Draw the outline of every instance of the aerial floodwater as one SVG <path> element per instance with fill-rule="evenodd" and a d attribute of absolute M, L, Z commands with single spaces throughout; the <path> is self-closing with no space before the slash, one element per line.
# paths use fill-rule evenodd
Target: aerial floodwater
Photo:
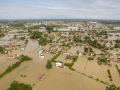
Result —
<path fill-rule="evenodd" d="M 0 90 L 11 90 L 8 88 L 23 88 L 28 85 L 30 89 L 26 90 L 108 90 L 111 86 L 115 88 L 120 87 L 120 29 L 120 25 L 115 23 L 111 24 L 111 21 L 94 21 L 88 20 L 82 21 L 61 21 L 57 20 L 53 21 L 25 21 L 16 21 L 9 21 L 0 23 Z M 16 80 L 20 85 L 13 85 Z M 112 31 L 111 29 L 112 26 Z"/>

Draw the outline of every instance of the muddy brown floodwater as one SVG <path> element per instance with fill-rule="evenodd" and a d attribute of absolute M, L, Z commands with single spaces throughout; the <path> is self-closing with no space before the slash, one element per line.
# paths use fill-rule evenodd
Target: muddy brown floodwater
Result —
<path fill-rule="evenodd" d="M 33 58 L 33 60 L 24 62 L 16 69 L 11 72 L 0 79 L 0 90 L 7 90 L 5 89 L 9 88 L 10 84 L 15 80 L 21 83 L 29 84 L 33 86 L 33 90 L 105 90 L 105 85 L 92 79 L 82 75 L 74 71 L 69 70 L 66 66 L 66 68 L 63 68 L 55 67 L 55 65 L 53 62 L 53 68 L 50 70 L 48 70 L 45 68 L 47 60 L 49 60 L 55 55 L 53 54 L 43 53 L 45 57 L 44 59 L 39 58 L 38 55 L 39 46 L 38 48 L 38 42 L 36 41 L 29 40 L 29 41 L 26 47 L 25 51 L 13 51 L 12 54 L 16 54 L 15 53 L 19 54 L 23 54 L 28 55 Z M 102 67 L 104 68 L 99 68 L 99 66 L 95 65 L 95 62 L 88 62 L 88 64 L 86 67 L 85 73 L 90 75 L 98 75 L 97 78 L 101 72 L 96 74 L 97 73 L 96 70 L 95 70 L 92 69 L 104 69 L 106 68 Z M 84 71 L 84 65 L 85 67 L 87 60 L 86 61 L 85 57 L 80 57 L 78 61 L 77 61 L 73 67 L 74 68 L 79 71 Z M 38 79 L 41 74 L 46 74 L 46 77 L 41 81 L 38 80 Z M 8 63 L 5 59 L 3 59 L 3 62 L 1 59 L 0 63 L 7 63 L 4 65 L 9 65 L 9 61 Z M 20 76 L 22 75 L 26 75 L 26 77 L 24 78 Z M 0 69 L 6 67 L 4 66 L 0 66 Z M 103 76 L 101 79 L 108 78 Z M 63 59 L 59 57 L 58 57 L 58 59 Z M 95 74 L 93 74 L 91 73 L 94 72 L 95 71 Z M 72 51 L 75 53 L 76 53 L 76 51 Z M 3 57 L 4 58 L 4 55 Z M 12 65 L 12 62 L 11 63 Z M 96 66 L 93 66 L 94 65 Z"/>

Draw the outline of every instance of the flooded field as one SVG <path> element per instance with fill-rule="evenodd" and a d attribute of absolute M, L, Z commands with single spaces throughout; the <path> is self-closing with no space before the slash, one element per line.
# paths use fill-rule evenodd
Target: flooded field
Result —
<path fill-rule="evenodd" d="M 32 42 L 34 41 L 29 40 L 29 42 L 27 46 L 25 51 L 13 51 L 12 54 L 16 54 L 16 53 L 20 55 L 23 54 L 28 55 L 34 59 L 32 61 L 24 62 L 19 66 L 21 67 L 18 67 L 18 68 L 14 70 L 10 73 L 6 75 L 4 76 L 6 77 L 1 78 L 0 83 L 2 89 L 5 90 L 7 89 L 12 81 L 16 80 L 22 83 L 23 82 L 27 84 L 31 84 L 32 85 L 38 81 L 38 78 L 41 74 L 46 73 L 46 68 L 45 68 L 47 60 L 51 59 L 53 56 L 53 55 L 45 53 L 45 55 L 44 53 L 45 57 L 46 58 L 42 59 L 38 57 L 38 52 L 36 51 L 40 49 L 38 47 L 37 49 L 38 43 L 36 42 Z M 25 75 L 27 76 L 26 78 L 22 78 L 21 75 Z M 7 65 L 8 63 L 8 67 L 10 65 L 7 61 L 5 64 Z M 4 79 L 5 81 L 9 81 L 8 82 L 4 82 L 3 84 Z M 34 46 L 34 47 L 32 46 L 33 44 Z M 11 64 L 12 66 L 12 63 Z"/>
<path fill-rule="evenodd" d="M 39 45 L 37 41 L 35 40 L 30 40 L 29 38 L 28 43 L 25 49 L 25 52 L 30 52 L 28 51 L 33 52 L 35 52 L 33 51 L 39 50 Z"/>
<path fill-rule="evenodd" d="M 81 52 L 84 52 L 84 46 L 80 46 L 82 47 L 78 46 L 76 47 L 72 47 L 70 48 L 72 49 L 68 50 L 70 54 L 71 52 L 73 55 L 77 55 L 77 50 Z"/>
<path fill-rule="evenodd" d="M 108 36 L 108 40 L 115 40 L 120 39 L 120 33 L 107 33 L 113 36 Z M 119 35 L 119 37 L 117 36 L 115 35 Z"/>
<path fill-rule="evenodd" d="M 119 55 L 119 51 L 111 50 L 106 50 L 109 52 L 113 55 L 115 60 L 116 60 L 117 56 L 118 53 Z"/>
<path fill-rule="evenodd" d="M 58 61 L 62 61 L 64 63 L 71 63 L 72 61 L 73 60 L 66 59 L 66 56 L 68 55 L 64 55 L 62 54 L 55 60 Z"/>
<path fill-rule="evenodd" d="M 118 72 L 115 66 L 117 64 L 120 69 L 120 64 L 118 63 L 112 62 L 112 67 L 108 67 L 107 65 L 98 65 L 96 60 L 90 61 L 87 60 L 86 57 L 79 57 L 79 58 L 75 64 L 74 64 L 73 68 L 77 71 L 83 73 L 84 73 L 89 76 L 91 76 L 96 79 L 98 78 L 98 79 L 109 83 L 110 84 L 114 83 L 115 85 L 120 86 L 120 82 L 119 84 L 120 78 Z M 111 74 L 113 78 L 113 81 L 111 82 L 108 76 L 107 70 L 109 69 L 111 72 Z"/>
<path fill-rule="evenodd" d="M 99 54 L 104 53 L 102 51 L 96 48 L 92 47 L 92 50 L 96 53 L 94 54 Z"/>
<path fill-rule="evenodd" d="M 14 38 L 14 35 L 20 35 L 18 34 L 8 34 L 1 39 L 2 40 L 6 40 L 6 41 L 11 39 Z"/>
<path fill-rule="evenodd" d="M 0 55 L 0 74 L 4 72 L 8 67 L 12 65 L 16 62 L 18 62 L 18 60 L 16 59 L 7 59 L 7 55 Z"/>
<path fill-rule="evenodd" d="M 109 79 L 107 71 L 108 70 L 108 66 L 106 65 L 99 65 L 98 66 L 97 61 L 88 61 L 87 66 L 86 64 L 86 68 L 84 72 L 84 73 L 90 76 L 93 76 L 96 80 L 98 77 L 98 79 L 106 82 L 110 82 Z"/>
<path fill-rule="evenodd" d="M 38 90 L 57 90 L 55 89 L 60 90 L 89 90 L 87 89 L 96 90 L 105 90 L 105 86 L 103 84 L 96 82 L 96 81 L 89 78 L 85 77 L 82 75 L 73 71 L 69 70 L 68 68 L 64 69 L 58 68 L 59 67 L 55 67 L 50 71 L 47 72 L 51 74 L 49 75 L 48 73 L 45 79 L 41 82 L 38 82 L 37 85 L 34 86 L 34 90 L 36 88 Z M 94 84 L 96 83 L 98 84 L 93 87 L 92 84 Z"/>
<path fill-rule="evenodd" d="M 88 61 L 86 57 L 87 56 L 81 56 L 83 57 L 79 57 L 77 61 L 75 63 L 73 67 L 76 71 L 80 72 L 84 72 L 86 65 Z"/>
<path fill-rule="evenodd" d="M 112 84 L 113 82 L 116 86 L 120 86 L 120 76 L 115 66 L 117 64 L 120 70 L 120 63 L 116 63 L 114 62 L 113 61 L 112 66 L 112 67 L 108 69 L 110 69 L 113 80 L 113 81 Z"/>

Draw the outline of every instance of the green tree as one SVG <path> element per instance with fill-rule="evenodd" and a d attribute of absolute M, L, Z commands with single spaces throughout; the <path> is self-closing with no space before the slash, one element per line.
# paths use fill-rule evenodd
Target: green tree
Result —
<path fill-rule="evenodd" d="M 20 37 L 20 40 L 24 40 L 26 38 L 24 37 Z"/>
<path fill-rule="evenodd" d="M 48 60 L 47 63 L 46 67 L 47 69 L 51 69 L 52 68 L 52 64 L 51 60 Z"/>
<path fill-rule="evenodd" d="M 9 90 L 32 90 L 32 87 L 29 85 L 23 83 L 19 83 L 16 81 L 15 81 L 11 83 L 10 88 L 6 89 Z"/>
<path fill-rule="evenodd" d="M 120 87 L 116 87 L 114 84 L 108 87 L 106 87 L 106 90 L 120 90 Z"/>
<path fill-rule="evenodd" d="M 4 48 L 0 46 L 0 52 L 3 52 L 4 50 Z"/>
<path fill-rule="evenodd" d="M 88 48 L 85 47 L 84 50 L 87 54 L 88 52 Z"/>
<path fill-rule="evenodd" d="M 3 37 L 5 35 L 2 33 L 0 33 L 0 37 Z"/>

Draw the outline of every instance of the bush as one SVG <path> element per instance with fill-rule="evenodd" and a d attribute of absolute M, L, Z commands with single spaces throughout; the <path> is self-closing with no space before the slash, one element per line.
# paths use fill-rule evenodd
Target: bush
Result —
<path fill-rule="evenodd" d="M 99 81 L 102 83 L 104 83 L 104 81 Z"/>
<path fill-rule="evenodd" d="M 110 80 L 111 81 L 113 81 L 111 77 Z"/>
<path fill-rule="evenodd" d="M 98 77 L 96 80 L 97 81 L 99 81 Z"/>

